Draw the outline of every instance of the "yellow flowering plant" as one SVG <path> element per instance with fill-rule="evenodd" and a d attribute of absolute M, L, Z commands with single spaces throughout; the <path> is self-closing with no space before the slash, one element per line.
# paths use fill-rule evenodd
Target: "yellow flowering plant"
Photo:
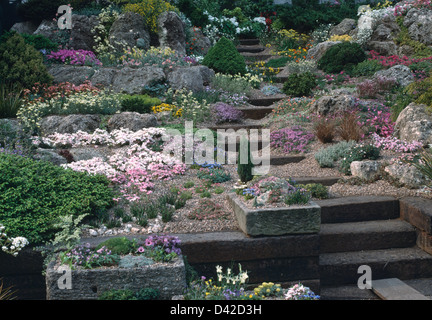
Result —
<path fill-rule="evenodd" d="M 143 18 L 146 25 L 147 25 L 148 29 L 151 33 L 158 33 L 158 25 L 157 20 L 160 14 L 167 11 L 172 11 L 180 13 L 178 8 L 168 2 L 161 0 L 144 0 L 136 3 L 132 3 L 126 4 L 123 8 L 123 10 L 140 14 Z"/>
<path fill-rule="evenodd" d="M 342 35 L 334 35 L 329 38 L 328 41 L 352 41 L 352 37 L 346 34 Z"/>
<path fill-rule="evenodd" d="M 183 115 L 182 114 L 183 109 L 178 107 L 175 105 L 174 104 L 162 103 L 162 104 L 152 107 L 152 109 L 153 113 L 157 114 L 158 113 L 169 111 L 174 118 L 179 118 Z"/>

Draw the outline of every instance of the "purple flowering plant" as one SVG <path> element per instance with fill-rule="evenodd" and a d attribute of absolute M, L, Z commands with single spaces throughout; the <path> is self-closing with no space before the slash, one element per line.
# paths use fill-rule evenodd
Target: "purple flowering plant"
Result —
<path fill-rule="evenodd" d="M 243 116 L 243 112 L 240 110 L 231 105 L 221 102 L 217 102 L 213 107 L 212 111 L 214 116 L 217 123 L 232 122 L 238 122 L 242 120 Z"/>
<path fill-rule="evenodd" d="M 60 259 L 62 263 L 68 265 L 75 270 L 78 266 L 85 269 L 90 269 L 96 267 L 112 265 L 117 264 L 119 260 L 119 255 L 114 254 L 104 246 L 99 249 L 94 249 L 90 248 L 90 243 L 79 245 L 67 251 L 60 254 Z"/>
<path fill-rule="evenodd" d="M 175 236 L 163 235 L 151 235 L 146 238 L 144 245 L 139 247 L 137 250 L 137 254 L 143 254 L 157 262 L 170 262 L 181 254 L 181 250 L 179 246 L 181 242 L 179 238 Z"/>

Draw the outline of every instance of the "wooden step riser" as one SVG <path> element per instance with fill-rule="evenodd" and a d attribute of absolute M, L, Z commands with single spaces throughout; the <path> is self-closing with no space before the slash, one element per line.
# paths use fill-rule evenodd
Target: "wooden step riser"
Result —
<path fill-rule="evenodd" d="M 334 234 L 320 234 L 320 252 L 323 253 L 348 252 L 367 250 L 375 250 L 395 248 L 402 248 L 415 246 L 416 242 L 416 233 L 413 229 L 412 231 L 404 231 L 394 232 L 390 231 L 384 232 L 371 232 L 347 234 L 346 233 Z"/>
<path fill-rule="evenodd" d="M 372 271 L 372 280 L 391 278 L 408 279 L 432 277 L 432 261 L 421 259 L 415 260 L 411 259 L 401 260 L 398 261 L 384 262 L 371 262 L 365 261 L 357 264 L 337 265 L 332 265 L 320 266 L 320 282 L 322 286 L 351 285 L 356 285 L 359 279 L 363 274 L 358 272 L 360 266 L 365 265 L 369 266 Z"/>

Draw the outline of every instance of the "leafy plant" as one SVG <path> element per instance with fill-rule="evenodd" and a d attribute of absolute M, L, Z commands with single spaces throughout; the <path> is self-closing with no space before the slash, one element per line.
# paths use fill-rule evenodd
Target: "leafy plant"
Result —
<path fill-rule="evenodd" d="M 96 248 L 98 250 L 103 247 L 104 247 L 108 250 L 110 250 L 112 254 L 122 255 L 126 255 L 135 251 L 136 251 L 137 245 L 137 244 L 136 240 L 131 240 L 125 237 L 115 237 L 110 239 L 109 239 L 99 244 Z"/>
<path fill-rule="evenodd" d="M 361 46 L 357 43 L 353 42 L 343 42 L 330 47 L 318 61 L 318 68 L 322 70 L 327 73 L 339 73 L 344 70 L 349 72 L 359 63 L 364 61 L 367 57 L 365 52 Z"/>
<path fill-rule="evenodd" d="M 341 158 L 347 153 L 349 149 L 355 145 L 354 141 L 342 141 L 333 145 L 319 150 L 315 154 L 315 159 L 321 167 L 327 167 L 331 168 L 335 166 L 336 162 Z"/>
<path fill-rule="evenodd" d="M 340 163 L 339 168 L 340 171 L 345 174 L 351 174 L 350 166 L 353 161 L 360 161 L 366 159 L 375 160 L 379 158 L 380 153 L 380 149 L 372 145 L 366 145 L 360 144 L 352 147 L 348 151 L 344 156 Z"/>
<path fill-rule="evenodd" d="M 18 110 L 21 106 L 23 102 L 22 95 L 23 90 L 21 89 L 19 85 L 14 84 L 10 84 L 0 83 L 0 118 L 15 118 L 17 114 Z"/>
<path fill-rule="evenodd" d="M 369 60 L 369 59 L 361 62 L 354 66 L 352 70 L 351 75 L 355 77 L 366 76 L 370 76 L 374 75 L 377 71 L 383 70 L 383 66 L 376 60 Z"/>
<path fill-rule="evenodd" d="M 81 172 L 77 172 L 57 166 L 48 162 L 34 160 L 20 156 L 0 153 L 0 202 L 0 210 L 3 224 L 7 227 L 12 236 L 23 235 L 33 244 L 39 244 L 44 241 L 48 241 L 52 239 L 56 231 L 52 226 L 59 216 L 71 215 L 76 217 L 84 213 L 89 213 L 88 219 L 96 218 L 113 205 L 114 191 L 109 187 L 110 181 L 103 175 L 91 175 Z"/>
<path fill-rule="evenodd" d="M 329 196 L 327 187 L 321 184 L 317 183 L 312 183 L 304 185 L 302 184 L 296 184 L 297 187 L 303 188 L 309 192 L 310 192 L 312 197 L 315 198 L 321 199 L 325 199 Z"/>
<path fill-rule="evenodd" d="M 240 147 L 242 143 L 247 145 L 247 148 L 241 149 L 243 148 L 241 148 L 238 156 L 237 167 L 237 172 L 241 181 L 243 182 L 247 182 L 253 179 L 253 171 L 254 165 L 252 161 L 252 152 L 251 148 L 250 143 L 246 138 L 242 137 L 243 141 L 240 142 Z M 245 151 L 247 154 L 247 161 L 244 161 L 242 155 Z"/>
<path fill-rule="evenodd" d="M 223 36 L 208 52 L 201 63 L 212 69 L 217 72 L 234 75 L 239 74 L 244 75 L 246 72 L 246 66 L 244 58 L 240 54 L 232 42 Z"/>
<path fill-rule="evenodd" d="M 316 76 L 310 72 L 307 72 L 298 74 L 296 73 L 289 75 L 283 86 L 283 92 L 290 96 L 298 97 L 309 96 L 311 92 L 317 85 Z"/>
<path fill-rule="evenodd" d="M 51 83 L 53 78 L 48 72 L 43 62 L 42 54 L 35 49 L 32 45 L 25 43 L 24 39 L 19 33 L 15 33 L 0 45 L 0 79 L 4 82 L 10 84 L 18 84 L 24 88 L 31 88 L 35 82 L 46 83 Z"/>
<path fill-rule="evenodd" d="M 162 104 L 161 100 L 157 98 L 153 98 L 147 95 L 127 95 L 122 97 L 121 102 L 122 111 L 126 111 L 142 113 L 149 113 L 152 111 L 152 107 Z"/>

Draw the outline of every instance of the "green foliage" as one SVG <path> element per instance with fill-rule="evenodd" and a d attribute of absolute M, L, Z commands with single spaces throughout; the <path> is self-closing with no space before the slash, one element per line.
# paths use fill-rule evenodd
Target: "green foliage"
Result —
<path fill-rule="evenodd" d="M 25 88 L 31 88 L 35 82 L 51 84 L 52 78 L 43 63 L 43 59 L 42 54 L 35 49 L 32 45 L 26 44 L 23 37 L 19 33 L 15 33 L 0 45 L 0 78 L 2 82 L 9 83 L 18 84 Z"/>
<path fill-rule="evenodd" d="M 219 72 L 222 73 L 234 75 L 239 74 L 243 75 L 246 74 L 246 66 L 244 58 L 240 54 L 237 50 L 235 46 L 231 41 L 224 37 L 222 37 L 208 52 L 201 63 L 212 69 L 217 73 Z"/>
<path fill-rule="evenodd" d="M 129 289 L 113 289 L 103 292 L 98 298 L 98 300 L 157 300 L 159 296 L 159 292 L 157 289 L 149 288 L 144 288 L 135 292 Z"/>
<path fill-rule="evenodd" d="M 355 145 L 355 141 L 346 142 L 348 141 L 342 141 L 336 144 L 319 150 L 315 154 L 315 158 L 318 163 L 322 168 L 326 167 L 330 168 L 334 167 L 336 163 L 339 159 L 343 157 L 343 155 L 347 153 L 349 149 Z"/>
<path fill-rule="evenodd" d="M 321 184 L 317 183 L 312 183 L 304 185 L 302 184 L 296 184 L 296 187 L 303 188 L 310 192 L 313 198 L 324 199 L 328 198 L 328 191 L 327 187 Z"/>
<path fill-rule="evenodd" d="M 98 250 L 104 246 L 114 254 L 119 255 L 127 255 L 127 254 L 135 252 L 137 247 L 137 244 L 135 240 L 131 240 L 126 238 L 127 237 L 115 237 L 110 239 L 109 239 L 99 244 L 96 249 Z"/>
<path fill-rule="evenodd" d="M 331 2 L 320 4 L 320 0 L 293 0 L 291 5 L 277 5 L 276 10 L 278 14 L 278 19 L 284 23 L 284 29 L 293 29 L 302 32 L 309 32 L 315 30 L 318 25 L 323 24 L 339 24 L 343 19 L 348 18 L 357 19 L 357 11 L 359 6 L 370 1 L 357 1 L 351 0 L 339 1 L 341 5 L 332 5 Z"/>
<path fill-rule="evenodd" d="M 34 160 L 20 156 L 0 153 L 0 219 L 12 237 L 23 236 L 27 238 L 31 244 L 38 244 L 52 239 L 57 230 L 52 226 L 60 216 L 70 215 L 76 217 L 87 213 L 89 218 L 96 218 L 112 206 L 115 194 L 109 186 L 110 182 L 105 176 L 99 175 L 92 176 L 82 172 L 77 172 L 57 166 L 48 162 Z"/>
<path fill-rule="evenodd" d="M 0 83 L 0 118 L 15 118 L 18 110 L 22 104 L 22 97 L 21 99 L 22 90 L 19 85 L 14 84 L 10 84 Z"/>
<path fill-rule="evenodd" d="M 228 173 L 222 168 L 212 167 L 214 168 L 201 168 L 198 172 L 197 174 L 198 178 L 211 181 L 211 183 L 222 183 L 231 180 L 231 175 Z"/>
<path fill-rule="evenodd" d="M 323 56 L 319 59 L 318 64 L 318 68 L 322 70 L 327 73 L 339 73 L 344 70 L 349 72 L 358 64 L 364 61 L 367 57 L 365 52 L 359 44 L 354 42 L 344 41 L 340 43 L 333 46 L 326 51 Z"/>
<path fill-rule="evenodd" d="M 247 144 L 247 148 L 244 148 L 247 150 L 245 150 L 241 148 L 239 153 L 237 165 L 237 172 L 241 181 L 243 182 L 247 182 L 253 179 L 253 171 L 254 165 L 252 161 L 252 156 L 250 148 L 250 142 L 248 141 L 244 142 L 246 138 L 242 137 L 243 141 L 241 141 L 240 146 L 245 143 Z M 247 162 L 243 161 L 242 160 L 242 151 L 248 152 L 247 153 Z"/>
<path fill-rule="evenodd" d="M 42 35 L 38 34 L 36 35 L 32 34 L 28 34 L 22 33 L 23 34 L 19 34 L 24 38 L 25 43 L 32 45 L 36 50 L 40 50 L 45 49 L 48 51 L 56 51 L 59 47 L 57 43 L 54 42 L 48 38 Z M 3 33 L 0 37 L 0 43 L 4 42 L 16 33 L 15 31 L 10 31 Z"/>
<path fill-rule="evenodd" d="M 179 0 L 176 6 L 177 6 L 179 10 L 189 18 L 193 26 L 199 27 L 203 27 L 207 25 L 209 22 L 207 17 L 203 12 L 202 8 L 199 7 L 194 1 L 190 0 Z"/>
<path fill-rule="evenodd" d="M 415 102 L 419 104 L 424 104 L 428 106 L 430 108 L 432 108 L 432 76 L 427 78 L 420 81 L 416 81 L 412 83 L 407 86 L 407 93 L 411 95 L 414 99 Z"/>
<path fill-rule="evenodd" d="M 289 96 L 300 97 L 309 96 L 314 88 L 317 86 L 317 81 L 316 76 L 310 72 L 300 73 L 300 74 L 296 73 L 290 74 L 283 86 L 283 92 Z"/>
<path fill-rule="evenodd" d="M 380 153 L 380 149 L 372 145 L 365 145 L 359 144 L 361 145 L 356 145 L 349 149 L 347 153 L 344 156 L 339 165 L 339 171 L 347 175 L 351 174 L 350 166 L 353 161 L 359 161 L 367 159 L 371 160 L 375 160 L 379 158 Z"/>
<path fill-rule="evenodd" d="M 159 105 L 162 103 L 160 99 L 151 97 L 147 95 L 124 95 L 121 101 L 121 110 L 126 111 L 142 113 L 150 113 L 153 106 Z"/>
<path fill-rule="evenodd" d="M 398 23 L 400 30 L 399 34 L 396 37 L 394 41 L 400 46 L 407 46 L 411 47 L 414 51 L 414 58 L 423 58 L 432 56 L 432 49 L 425 44 L 415 40 L 410 37 L 408 28 L 404 24 L 404 17 L 399 15 L 396 19 L 397 24 Z"/>
<path fill-rule="evenodd" d="M 378 71 L 383 69 L 383 66 L 376 60 L 365 60 L 354 66 L 352 70 L 351 75 L 355 77 L 366 76 L 371 76 L 375 74 Z"/>

